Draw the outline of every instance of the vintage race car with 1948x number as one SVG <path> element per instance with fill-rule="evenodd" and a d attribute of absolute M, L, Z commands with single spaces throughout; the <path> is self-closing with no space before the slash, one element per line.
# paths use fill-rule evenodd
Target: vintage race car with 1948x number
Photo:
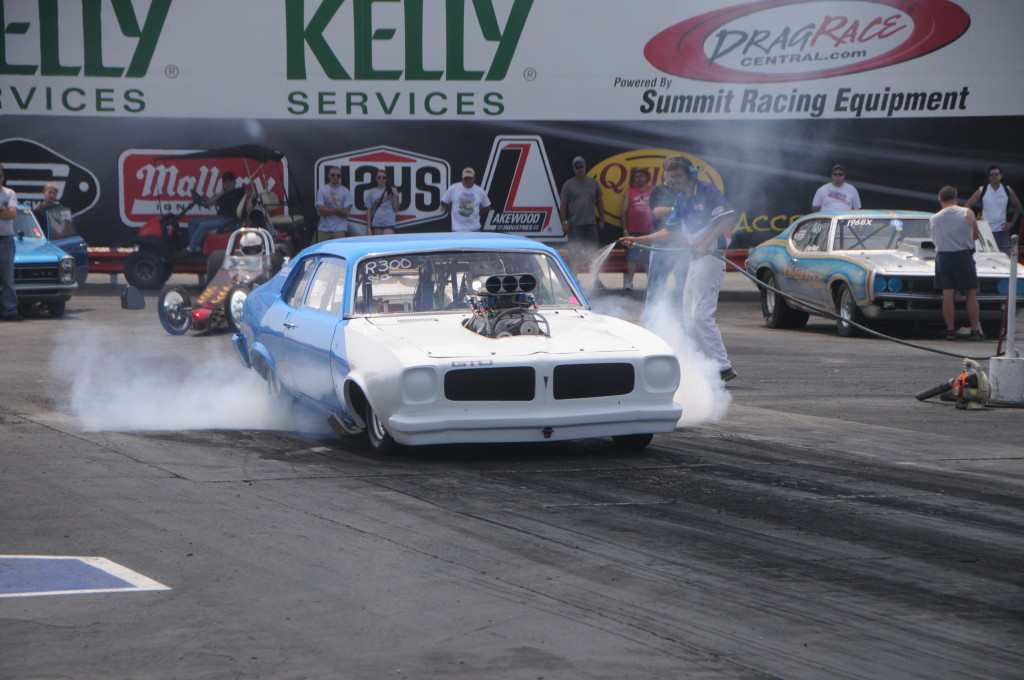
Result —
<path fill-rule="evenodd" d="M 653 434 L 673 431 L 682 410 L 672 399 L 680 380 L 680 364 L 669 346 L 655 335 L 631 323 L 592 312 L 579 286 L 556 251 L 528 238 L 496 234 L 423 234 L 345 238 L 315 245 L 303 251 L 267 283 L 250 293 L 243 309 L 240 332 L 232 337 L 241 360 L 267 380 L 271 394 L 294 398 L 324 412 L 335 431 L 346 436 L 366 433 L 375 450 L 396 446 L 478 442 L 533 442 L 609 436 L 624 449 L 647 446 Z"/>
<path fill-rule="evenodd" d="M 847 337 L 857 330 L 850 322 L 862 324 L 890 319 L 942 323 L 942 292 L 934 287 L 936 249 L 930 233 L 930 212 L 862 210 L 847 212 L 823 212 L 806 215 L 776 236 L 751 250 L 746 260 L 746 270 L 764 283 L 793 298 L 786 299 L 767 288 L 761 287 L 762 311 L 768 328 L 803 328 L 814 305 L 838 315 L 837 332 Z M 978 297 L 982 322 L 992 336 L 998 330 L 1006 303 L 1009 281 L 1010 258 L 999 252 L 987 223 L 979 222 L 980 240 L 976 242 L 975 260 L 979 279 Z M 1017 278 L 1017 307 L 1024 306 L 1024 279 Z"/>

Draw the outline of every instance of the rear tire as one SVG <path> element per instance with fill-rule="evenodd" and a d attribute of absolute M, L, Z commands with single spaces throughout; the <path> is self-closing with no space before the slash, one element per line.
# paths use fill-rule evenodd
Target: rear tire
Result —
<path fill-rule="evenodd" d="M 190 330 L 192 323 L 191 311 L 192 307 L 190 296 L 182 287 L 172 285 L 161 291 L 158 301 L 158 315 L 162 326 L 170 335 L 183 335 Z"/>
<path fill-rule="evenodd" d="M 766 326 L 770 328 L 785 329 L 797 329 L 805 327 L 809 317 L 808 313 L 789 307 L 786 301 L 777 293 L 764 287 L 759 287 L 761 298 L 761 306 Z M 773 272 L 769 270 L 762 273 L 759 278 L 763 283 L 774 288 L 778 288 L 776 278 Z"/>
<path fill-rule="evenodd" d="M 154 290 L 163 285 L 171 275 L 170 267 L 157 253 L 149 249 L 141 249 L 131 254 L 125 262 L 124 275 L 129 284 L 141 289 Z"/>
<path fill-rule="evenodd" d="M 207 284 L 212 281 L 218 271 L 222 268 L 226 252 L 225 250 L 218 250 L 210 253 L 207 260 L 206 278 Z"/>
<path fill-rule="evenodd" d="M 854 337 L 860 334 L 860 330 L 853 326 L 850 322 L 864 325 L 865 320 L 856 302 L 850 287 L 845 283 L 840 285 L 836 293 L 836 308 L 838 317 L 836 324 L 838 334 L 843 337 Z"/>
<path fill-rule="evenodd" d="M 366 429 L 371 446 L 375 452 L 382 454 L 388 454 L 393 453 L 397 450 L 399 446 L 388 432 L 380 419 L 368 401 L 367 400 L 365 412 Z"/>
<path fill-rule="evenodd" d="M 619 449 L 626 450 L 639 450 L 648 446 L 653 439 L 653 434 L 635 434 L 631 435 L 625 435 L 613 436 L 612 440 Z"/>

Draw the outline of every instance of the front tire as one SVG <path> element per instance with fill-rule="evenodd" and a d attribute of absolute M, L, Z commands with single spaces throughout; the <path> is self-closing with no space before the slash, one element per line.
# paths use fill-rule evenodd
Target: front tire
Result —
<path fill-rule="evenodd" d="M 46 306 L 50 316 L 54 318 L 59 318 L 64 316 L 66 308 L 66 301 L 55 302 L 47 303 Z"/>
<path fill-rule="evenodd" d="M 248 288 L 238 285 L 231 287 L 225 297 L 224 304 L 224 316 L 233 332 L 241 332 L 241 320 L 245 303 L 250 292 Z"/>
<path fill-rule="evenodd" d="M 761 306 L 766 326 L 775 329 L 797 329 L 805 327 L 809 317 L 809 313 L 791 308 L 781 296 L 776 291 L 763 287 L 759 287 L 761 298 Z M 772 271 L 764 271 L 759 278 L 767 286 L 778 289 L 776 277 Z"/>
<path fill-rule="evenodd" d="M 141 289 L 155 290 L 164 284 L 171 275 L 170 268 L 157 253 L 149 249 L 140 249 L 129 256 L 125 262 L 124 275 L 129 284 Z"/>
<path fill-rule="evenodd" d="M 857 305 L 851 289 L 846 283 L 839 285 L 835 299 L 838 318 L 836 322 L 837 332 L 841 337 L 854 337 L 859 334 L 859 330 L 851 323 L 863 325 L 865 320 L 863 315 Z"/>
<path fill-rule="evenodd" d="M 399 446 L 387 431 L 383 423 L 367 400 L 365 412 L 366 429 L 371 446 L 375 452 L 382 454 L 387 454 L 395 452 Z"/>
<path fill-rule="evenodd" d="M 191 312 L 192 306 L 189 293 L 179 286 L 169 286 L 161 291 L 158 301 L 158 315 L 162 326 L 170 335 L 183 335 L 190 330 L 192 322 Z"/>

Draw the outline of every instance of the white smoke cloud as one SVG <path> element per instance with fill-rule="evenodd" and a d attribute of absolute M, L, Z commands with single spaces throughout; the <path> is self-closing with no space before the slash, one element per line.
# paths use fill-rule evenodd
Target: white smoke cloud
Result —
<path fill-rule="evenodd" d="M 663 339 L 671 346 L 680 362 L 681 372 L 680 386 L 675 395 L 675 401 L 683 407 L 678 427 L 688 427 L 719 420 L 725 417 L 732 399 L 721 381 L 717 364 L 699 351 L 687 333 L 680 319 L 679 302 L 682 287 L 673 285 L 674 276 L 648 302 L 645 327 Z M 595 311 L 639 324 L 640 310 L 636 301 L 631 298 L 604 295 L 589 300 Z M 591 271 L 598 271 L 602 261 L 598 261 L 591 265 Z"/>
<path fill-rule="evenodd" d="M 153 334 L 125 335 L 107 329 L 77 328 L 75 334 L 62 337 L 55 349 L 53 359 L 54 375 L 67 382 L 59 387 L 58 407 L 77 419 L 84 431 L 132 431 L 222 429 L 277 430 L 328 433 L 324 419 L 311 412 L 276 403 L 268 395 L 265 382 L 253 371 L 244 368 L 238 360 L 225 335 L 174 338 L 163 334 L 157 325 Z M 188 344 L 188 352 L 161 353 L 161 348 L 167 341 Z"/>

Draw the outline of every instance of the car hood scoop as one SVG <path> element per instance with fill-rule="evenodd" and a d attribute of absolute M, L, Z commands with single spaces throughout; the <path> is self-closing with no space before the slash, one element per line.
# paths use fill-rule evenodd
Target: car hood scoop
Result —
<path fill-rule="evenodd" d="M 499 356 L 527 356 L 535 354 L 578 354 L 584 352 L 620 352 L 637 350 L 637 344 L 632 336 L 637 327 L 624 321 L 586 311 L 559 310 L 542 313 L 550 327 L 550 337 L 543 335 L 521 335 L 490 339 L 462 326 L 462 322 L 469 314 L 457 314 L 408 317 L 367 317 L 367 323 L 388 336 L 388 341 L 405 343 L 434 358 L 490 357 Z"/>

